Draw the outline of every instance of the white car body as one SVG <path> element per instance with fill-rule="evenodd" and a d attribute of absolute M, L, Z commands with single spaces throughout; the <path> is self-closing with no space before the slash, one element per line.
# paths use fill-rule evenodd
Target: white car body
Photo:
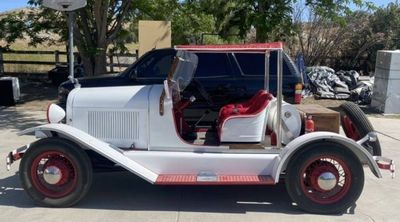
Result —
<path fill-rule="evenodd" d="M 381 177 L 378 167 L 372 156 L 360 145 L 348 138 L 338 134 L 327 132 L 317 132 L 301 136 L 290 142 L 282 149 L 244 150 L 230 150 L 228 145 L 212 146 L 190 144 L 180 137 L 175 127 L 171 98 L 165 98 L 163 115 L 159 115 L 159 99 L 163 89 L 163 85 L 154 85 L 150 86 L 135 86 L 92 88 L 76 88 L 68 96 L 66 124 L 50 124 L 25 130 L 21 134 L 36 132 L 39 137 L 47 137 L 52 135 L 48 132 L 57 132 L 62 136 L 82 145 L 85 149 L 92 149 L 113 161 L 153 183 L 157 181 L 157 176 L 174 175 L 200 175 L 204 173 L 213 175 L 252 176 L 264 175 L 271 178 L 271 181 L 278 182 L 291 153 L 295 150 L 300 149 L 304 144 L 323 139 L 330 140 L 343 144 L 356 153 L 361 162 L 368 163 L 375 176 Z M 268 115 L 264 113 L 259 121 L 259 117 L 255 118 L 256 122 L 262 121 L 261 127 L 267 122 Z M 256 135 L 265 134 L 265 128 L 260 127 Z"/>

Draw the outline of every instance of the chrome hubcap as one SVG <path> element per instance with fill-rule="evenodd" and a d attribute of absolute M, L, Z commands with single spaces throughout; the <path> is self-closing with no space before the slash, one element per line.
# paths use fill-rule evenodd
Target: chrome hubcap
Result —
<path fill-rule="evenodd" d="M 58 167 L 54 166 L 49 166 L 44 170 L 43 175 L 44 180 L 49 184 L 53 185 L 56 184 L 61 181 L 62 175 L 61 171 Z"/>
<path fill-rule="evenodd" d="M 327 191 L 331 190 L 336 186 L 337 182 L 337 180 L 334 174 L 330 172 L 325 172 L 321 174 L 320 175 L 318 178 L 318 186 L 323 190 Z"/>

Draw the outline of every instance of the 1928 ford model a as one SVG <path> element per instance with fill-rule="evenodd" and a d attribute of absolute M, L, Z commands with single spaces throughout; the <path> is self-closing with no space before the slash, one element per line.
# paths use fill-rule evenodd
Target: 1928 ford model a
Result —
<path fill-rule="evenodd" d="M 363 163 L 368 165 L 374 175 L 381 178 L 380 168 L 394 170 L 393 162 L 382 157 L 373 157 L 364 146 L 377 140 L 374 132 L 366 133 L 357 141 L 336 133 L 326 132 L 315 132 L 301 135 L 302 121 L 297 109 L 293 106 L 282 101 L 282 43 L 223 46 L 216 47 L 194 46 L 195 50 L 236 51 L 258 53 L 265 53 L 265 89 L 262 89 L 247 102 L 235 104 L 228 104 L 221 109 L 214 128 L 208 129 L 189 127 L 182 114 L 184 109 L 197 99 L 191 96 L 187 98 L 182 96 L 183 91 L 191 81 L 197 65 L 197 55 L 190 53 L 190 46 L 178 51 L 170 72 L 163 85 L 156 85 L 100 88 L 76 88 L 69 94 L 66 111 L 55 105 L 50 105 L 47 114 L 49 124 L 27 129 L 19 134 L 34 134 L 39 140 L 11 152 L 7 158 L 7 167 L 20 158 L 20 177 L 24 188 L 31 198 L 40 204 L 53 207 L 61 207 L 74 205 L 85 196 L 91 185 L 93 169 L 101 163 L 122 167 L 155 185 L 274 185 L 284 178 L 289 195 L 298 206 L 306 211 L 318 213 L 335 213 L 344 211 L 357 200 L 362 191 L 364 183 Z M 268 92 L 269 51 L 276 50 L 278 54 L 278 88 L 276 98 Z M 190 139 L 183 137 L 189 132 L 196 136 Z M 61 123 L 65 118 L 66 124 Z"/>

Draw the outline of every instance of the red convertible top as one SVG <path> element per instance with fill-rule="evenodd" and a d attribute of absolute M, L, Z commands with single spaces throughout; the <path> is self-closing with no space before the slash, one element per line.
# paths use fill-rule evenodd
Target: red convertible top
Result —
<path fill-rule="evenodd" d="M 244 44 L 232 44 L 210 45 L 178 45 L 174 47 L 179 50 L 179 49 L 191 51 L 237 51 L 258 52 L 264 52 L 267 50 L 274 50 L 283 49 L 283 43 L 281 42 L 274 42 L 270 43 L 266 43 Z"/>

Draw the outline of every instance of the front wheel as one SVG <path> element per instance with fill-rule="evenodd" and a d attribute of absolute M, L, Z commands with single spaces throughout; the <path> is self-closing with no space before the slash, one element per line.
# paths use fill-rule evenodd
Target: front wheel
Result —
<path fill-rule="evenodd" d="M 323 142 L 324 143 L 315 144 L 305 151 L 292 158 L 286 170 L 287 176 L 285 181 L 287 190 L 292 199 L 303 210 L 314 213 L 328 214 L 341 213 L 347 210 L 350 206 L 354 204 L 361 194 L 364 184 L 364 173 L 362 165 L 357 157 L 352 152 L 341 146 L 333 143 Z"/>
<path fill-rule="evenodd" d="M 19 170 L 21 182 L 24 189 L 32 199 L 41 205 L 51 207 L 67 207 L 75 204 L 81 200 L 86 194 L 90 188 L 92 180 L 92 168 L 90 160 L 85 152 L 74 144 L 64 139 L 56 138 L 46 138 L 33 143 L 24 155 L 21 161 Z"/>

